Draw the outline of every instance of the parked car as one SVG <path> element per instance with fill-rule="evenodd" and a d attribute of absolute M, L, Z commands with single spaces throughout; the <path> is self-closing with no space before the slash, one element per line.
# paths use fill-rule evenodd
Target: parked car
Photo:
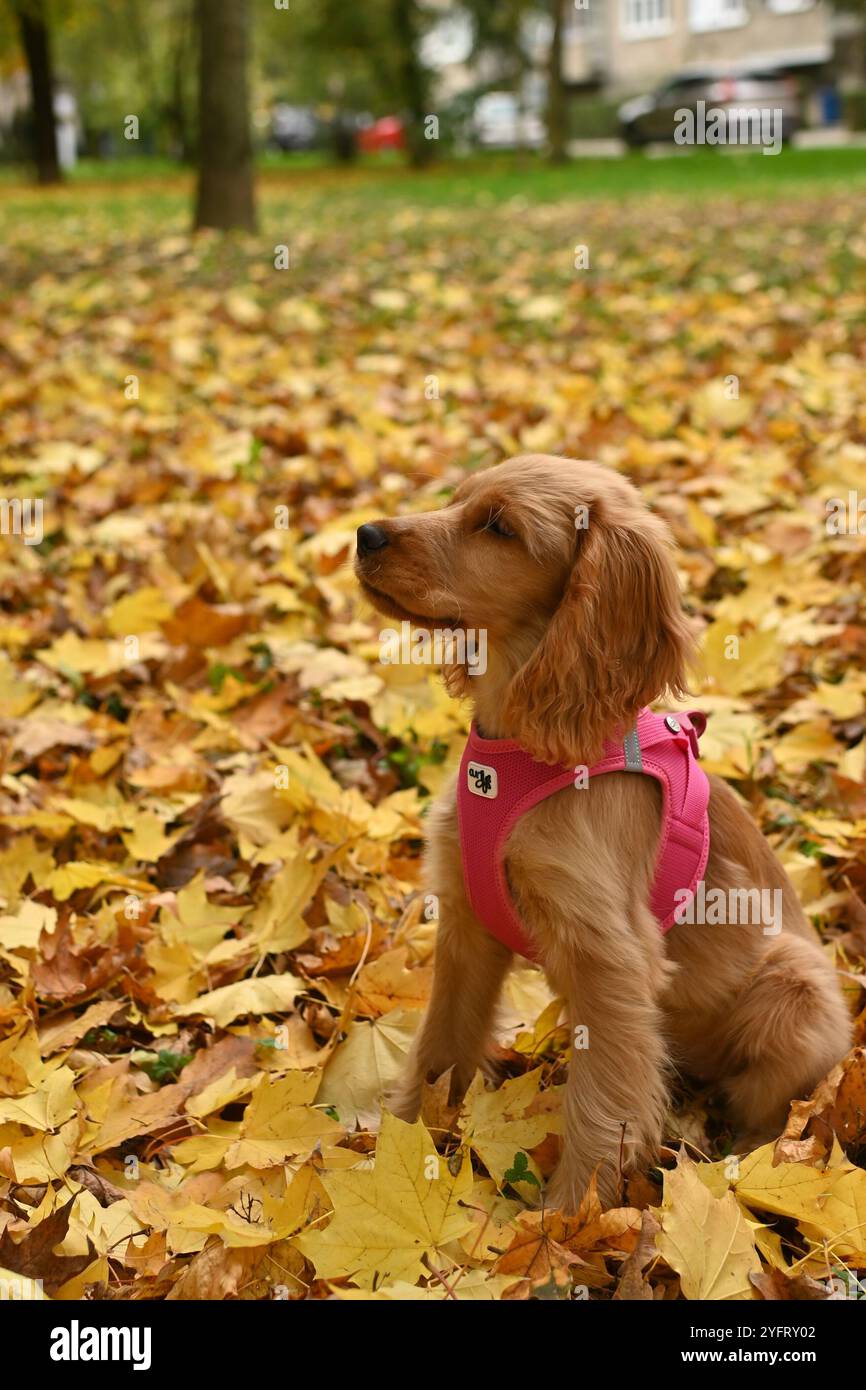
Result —
<path fill-rule="evenodd" d="M 392 115 L 378 119 L 359 129 L 357 135 L 357 147 L 365 153 L 387 150 L 402 150 L 405 146 L 405 134 L 403 124 L 398 116 Z"/>
<path fill-rule="evenodd" d="M 276 103 L 271 114 L 271 139 L 278 148 L 285 151 L 310 150 L 319 143 L 320 135 L 319 123 L 313 111 L 307 107 L 290 105 L 285 103 Z"/>
<path fill-rule="evenodd" d="M 515 95 L 509 92 L 490 92 L 479 98 L 474 107 L 471 124 L 472 136 L 478 145 L 490 149 L 540 148 L 546 139 L 544 124 L 537 112 L 522 108 Z"/>
<path fill-rule="evenodd" d="M 734 111 L 761 112 L 761 119 L 774 130 L 776 120 L 781 124 L 780 139 L 786 143 L 801 125 L 801 105 L 797 80 L 775 69 L 735 70 L 728 68 L 704 68 L 681 71 L 652 93 L 627 100 L 618 111 L 622 137 L 631 148 L 638 148 L 652 142 L 674 141 L 682 119 L 680 113 L 687 109 L 697 119 L 700 113 L 698 103 L 703 102 L 704 119 L 708 121 L 710 110 L 723 110 L 726 117 L 724 128 L 731 136 L 722 143 L 759 143 L 760 120 L 745 122 L 741 116 L 735 126 L 729 115 Z"/>

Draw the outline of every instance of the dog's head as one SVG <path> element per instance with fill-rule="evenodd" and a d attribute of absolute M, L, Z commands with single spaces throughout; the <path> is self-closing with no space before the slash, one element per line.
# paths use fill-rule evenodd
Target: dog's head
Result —
<path fill-rule="evenodd" d="M 379 521 L 359 528 L 356 571 L 365 593 L 381 613 L 425 627 L 487 629 L 489 646 L 497 655 L 499 724 L 537 758 L 550 762 L 588 762 L 598 756 L 604 739 L 630 727 L 641 708 L 667 691 L 682 694 L 691 646 L 690 628 L 682 611 L 667 529 L 625 479 L 597 464 L 529 454 L 467 477 L 442 510 Z"/>

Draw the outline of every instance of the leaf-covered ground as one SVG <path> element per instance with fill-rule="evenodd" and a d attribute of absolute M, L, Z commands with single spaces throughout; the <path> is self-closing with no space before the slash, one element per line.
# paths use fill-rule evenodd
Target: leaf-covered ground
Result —
<path fill-rule="evenodd" d="M 378 621 L 359 602 L 349 563 L 355 526 L 384 512 L 434 506 L 467 469 L 528 449 L 599 458 L 637 481 L 675 531 L 689 608 L 705 625 L 705 765 L 731 779 L 785 863 L 859 1014 L 866 982 L 866 630 L 863 535 L 827 532 L 827 501 L 866 491 L 866 194 L 857 191 L 756 202 L 643 199 L 447 208 L 313 190 L 291 204 L 270 200 L 259 238 L 188 237 L 180 204 L 78 192 L 45 204 L 22 197 L 0 214 L 5 301 L 1 334 L 2 498 L 44 499 L 43 542 L 0 536 L 0 1268 L 62 1298 L 754 1298 L 856 1296 L 866 1258 L 866 1036 L 808 1104 L 797 1105 L 781 1144 L 737 1157 L 712 1094 L 681 1093 L 660 1170 L 629 1183 L 618 1209 L 603 1214 L 592 1190 L 574 1219 L 543 1211 L 541 1192 L 556 1159 L 567 1041 L 557 1003 L 531 968 L 514 969 L 497 1029 L 500 1088 L 476 1082 L 458 1114 L 437 1085 L 414 1128 L 381 1114 L 380 1097 L 399 1069 L 429 990 L 434 934 L 418 879 L 425 808 L 461 748 L 467 712 L 446 698 L 433 671 L 379 664 Z M 274 268 L 277 246 L 289 247 L 290 269 Z"/>

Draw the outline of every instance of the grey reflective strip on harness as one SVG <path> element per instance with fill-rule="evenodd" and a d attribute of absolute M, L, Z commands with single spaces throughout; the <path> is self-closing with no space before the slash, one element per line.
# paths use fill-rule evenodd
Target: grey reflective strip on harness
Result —
<path fill-rule="evenodd" d="M 624 737 L 623 744 L 626 771 L 643 771 L 643 760 L 637 730 L 633 730 Z"/>

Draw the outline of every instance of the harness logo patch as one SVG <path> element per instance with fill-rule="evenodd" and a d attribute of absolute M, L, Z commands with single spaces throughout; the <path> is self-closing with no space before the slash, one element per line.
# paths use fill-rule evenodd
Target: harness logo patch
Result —
<path fill-rule="evenodd" d="M 491 767 L 469 761 L 467 771 L 467 782 L 469 790 L 474 794 L 491 800 L 498 796 L 498 782 L 496 769 Z"/>

